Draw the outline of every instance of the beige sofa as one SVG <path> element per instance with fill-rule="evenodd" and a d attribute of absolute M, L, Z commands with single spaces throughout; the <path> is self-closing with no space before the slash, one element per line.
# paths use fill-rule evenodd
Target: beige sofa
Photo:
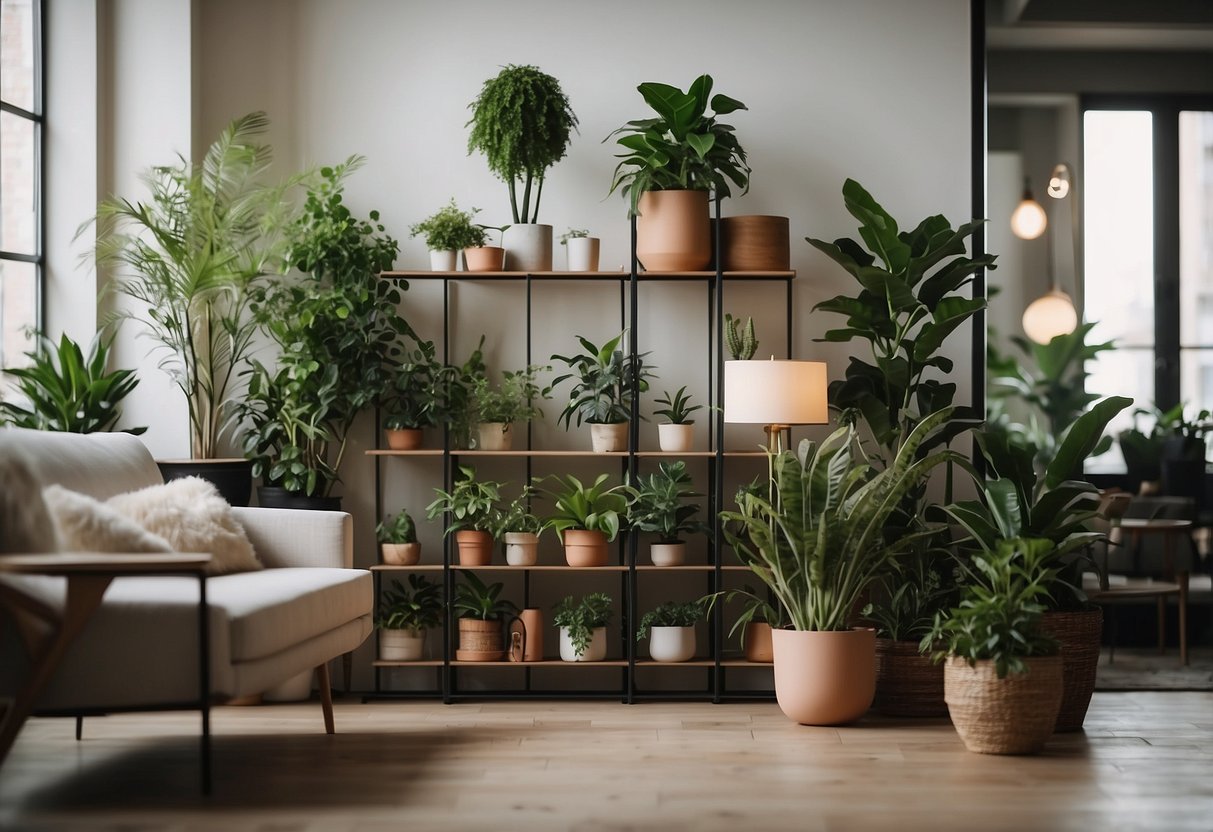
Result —
<path fill-rule="evenodd" d="M 358 647 L 372 631 L 373 585 L 369 571 L 352 569 L 352 524 L 347 513 L 250 508 L 234 509 L 266 570 L 208 578 L 210 691 L 214 702 L 266 692 Z M 124 577 L 116 579 L 38 701 L 37 711 L 72 714 L 161 707 L 198 702 L 200 672 L 197 658 L 199 586 L 196 577 Z M 55 483 L 100 499 L 163 481 L 156 464 L 139 438 L 124 434 L 75 435 L 12 429 L 0 430 L 0 454 L 21 453 L 43 486 Z M 11 627 L 0 627 L 0 696 L 15 690 L 28 664 Z M 6 577 L 10 587 L 51 605 L 62 605 L 62 578 Z"/>

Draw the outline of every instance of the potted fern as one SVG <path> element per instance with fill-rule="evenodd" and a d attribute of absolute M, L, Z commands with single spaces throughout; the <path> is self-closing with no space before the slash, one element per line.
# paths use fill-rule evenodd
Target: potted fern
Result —
<path fill-rule="evenodd" d="M 669 421 L 658 424 L 659 447 L 665 453 L 677 453 L 690 451 L 694 444 L 694 420 L 688 417 L 694 412 L 701 409 L 703 405 L 689 405 L 691 396 L 687 394 L 684 386 L 672 394 L 666 391 L 654 402 L 662 407 L 653 411 L 655 416 L 663 416 Z"/>
<path fill-rule="evenodd" d="M 460 566 L 487 566 L 492 562 L 493 532 L 499 522 L 502 483 L 494 481 L 478 481 L 472 466 L 460 465 L 458 476 L 450 492 L 435 487 L 436 498 L 427 508 L 427 518 L 432 520 L 445 513 L 450 517 L 445 534 L 454 534 L 458 550 Z"/>
<path fill-rule="evenodd" d="M 577 338 L 585 352 L 569 356 L 553 355 L 551 360 L 563 362 L 573 371 L 555 378 L 552 387 L 570 379 L 574 381 L 568 400 L 558 419 L 568 430 L 575 416 L 578 427 L 584 422 L 590 425 L 592 446 L 595 452 L 614 452 L 627 450 L 633 386 L 641 393 L 648 390 L 648 379 L 652 377 L 651 368 L 644 365 L 645 354 L 634 356 L 626 353 L 619 347 L 626 331 L 598 347 L 582 336 Z"/>
<path fill-rule="evenodd" d="M 469 211 L 460 210 L 452 197 L 448 204 L 429 217 L 410 226 L 410 237 L 424 235 L 433 271 L 455 271 L 457 266 L 457 255 L 465 248 L 484 245 L 484 230 L 473 223 L 473 218 L 480 209 L 474 207 Z"/>
<path fill-rule="evenodd" d="M 417 661 L 423 659 L 426 631 L 440 626 L 443 609 L 442 586 L 414 573 L 409 575 L 407 589 L 398 581 L 393 581 L 380 600 L 380 613 L 376 623 L 380 631 L 379 640 L 379 658 L 383 661 Z"/>
<path fill-rule="evenodd" d="M 650 557 L 654 566 L 677 566 L 686 562 L 686 544 L 681 535 L 708 531 L 696 518 L 699 507 L 687 501 L 703 495 L 692 489 L 692 480 L 686 469 L 686 462 L 679 460 L 660 463 L 658 472 L 638 477 L 635 486 L 627 487 L 628 503 L 628 520 L 631 527 L 637 530 L 656 533 L 659 539 L 650 546 Z"/>
<path fill-rule="evenodd" d="M 554 512 L 544 520 L 544 527 L 555 530 L 563 542 L 567 564 L 576 567 L 596 567 L 606 565 L 609 557 L 608 544 L 616 538 L 627 509 L 627 500 L 622 485 L 606 486 L 609 475 L 601 474 L 588 487 L 572 474 L 549 476 L 553 486 L 543 491 L 554 504 Z"/>
<path fill-rule="evenodd" d="M 421 547 L 417 539 L 416 528 L 413 519 L 404 508 L 399 513 L 390 516 L 376 526 L 376 536 L 381 548 L 382 562 L 387 565 L 408 566 L 417 564 L 420 560 Z"/>
<path fill-rule="evenodd" d="M 567 596 L 554 607 L 553 623 L 560 629 L 560 658 L 567 662 L 592 662 L 605 660 L 607 650 L 606 629 L 612 617 L 612 599 L 604 593 L 591 593 L 576 602 L 573 596 Z"/>
<path fill-rule="evenodd" d="M 650 656 L 653 661 L 674 663 L 687 661 L 694 656 L 696 644 L 695 625 L 705 615 L 705 605 L 701 599 L 687 602 L 666 602 L 647 612 L 641 619 L 636 636 L 638 642 L 648 638 Z"/>

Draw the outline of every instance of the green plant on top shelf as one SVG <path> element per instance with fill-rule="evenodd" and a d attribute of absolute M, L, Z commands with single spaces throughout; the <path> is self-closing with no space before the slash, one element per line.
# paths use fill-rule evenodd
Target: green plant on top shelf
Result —
<path fill-rule="evenodd" d="M 444 606 L 441 585 L 431 581 L 418 573 L 408 575 L 408 589 L 394 579 L 380 600 L 379 613 L 376 624 L 380 629 L 423 631 L 440 627 Z"/>
<path fill-rule="evenodd" d="M 672 395 L 667 391 L 663 391 L 662 396 L 656 399 L 654 403 L 665 406 L 654 411 L 654 415 L 666 417 L 671 424 L 693 424 L 695 420 L 688 418 L 690 414 L 698 410 L 702 409 L 703 405 L 689 405 L 691 396 L 685 393 L 686 387 L 684 386 Z"/>
<path fill-rule="evenodd" d="M 484 620 L 501 620 L 518 612 L 518 606 L 511 601 L 500 597 L 504 587 L 503 583 L 486 584 L 473 571 L 460 572 L 460 581 L 455 585 L 454 607 L 460 618 L 466 618 Z"/>
<path fill-rule="evenodd" d="M 424 235 L 428 249 L 435 251 L 457 251 L 467 248 L 484 246 L 487 237 L 486 232 L 481 226 L 474 224 L 473 219 L 480 209 L 473 207 L 468 212 L 457 208 L 456 201 L 452 197 L 448 204 L 429 217 L 410 226 L 410 237 Z"/>
<path fill-rule="evenodd" d="M 702 599 L 685 602 L 666 602 L 645 613 L 640 620 L 636 635 L 638 642 L 648 637 L 651 627 L 692 627 L 707 613 L 707 606 Z"/>
<path fill-rule="evenodd" d="M 541 491 L 553 502 L 554 512 L 544 520 L 544 528 L 553 529 L 559 534 L 569 529 L 578 529 L 604 532 L 610 542 L 616 538 L 627 510 L 627 498 L 622 484 L 606 487 L 610 475 L 602 474 L 588 487 L 572 474 L 548 476 L 555 486 Z"/>
<path fill-rule="evenodd" d="M 452 519 L 446 530 L 447 535 L 463 529 L 482 531 L 492 531 L 500 515 L 501 490 L 504 484 L 496 481 L 476 481 L 475 469 L 470 466 L 460 465 L 458 476 L 451 491 L 434 488 L 437 497 L 427 508 L 427 519 L 432 520 L 449 511 Z"/>
<path fill-rule="evenodd" d="M 747 317 L 743 328 L 740 318 L 735 318 L 729 313 L 725 313 L 725 343 L 730 355 L 733 360 L 752 360 L 755 354 L 759 343 L 756 337 L 753 317 Z"/>
<path fill-rule="evenodd" d="M 591 424 L 616 424 L 628 421 L 631 413 L 633 384 L 642 393 L 648 390 L 648 380 L 653 377 L 652 368 L 643 364 L 647 353 L 632 356 L 619 348 L 626 331 L 599 346 L 578 335 L 578 340 L 585 352 L 569 356 L 553 355 L 552 361 L 561 361 L 574 371 L 557 377 L 552 383 L 552 387 L 570 379 L 574 380 L 567 403 L 558 419 L 568 430 L 574 417 L 578 426 L 585 422 Z"/>
<path fill-rule="evenodd" d="M 590 235 L 588 229 L 578 229 L 570 228 L 558 238 L 561 245 L 567 245 L 569 239 L 586 238 Z"/>
<path fill-rule="evenodd" d="M 416 528 L 413 519 L 406 510 L 402 509 L 399 513 L 390 516 L 376 526 L 377 542 L 391 544 L 404 544 L 417 542 Z"/>
<path fill-rule="evenodd" d="M 550 371 L 550 366 L 531 365 L 523 369 L 515 371 L 503 371 L 500 385 L 493 387 L 485 375 L 473 379 L 471 395 L 472 407 L 480 423 L 499 423 L 503 424 L 524 423 L 543 416 L 543 412 L 537 402 L 550 398 L 550 388 L 541 388 L 536 381 L 537 373 Z"/>
<path fill-rule="evenodd" d="M 696 519 L 700 507 L 686 501 L 703 495 L 692 489 L 692 479 L 686 470 L 686 463 L 681 460 L 660 463 L 658 472 L 637 477 L 636 485 L 626 489 L 629 496 L 628 519 L 630 527 L 643 531 L 657 533 L 662 543 L 676 543 L 681 535 L 707 532 L 707 527 Z"/>
<path fill-rule="evenodd" d="M 606 593 L 591 593 L 576 602 L 573 596 L 567 596 L 553 608 L 553 623 L 556 627 L 565 629 L 577 655 L 583 655 L 590 645 L 595 629 L 608 626 L 612 617 L 612 599 Z"/>

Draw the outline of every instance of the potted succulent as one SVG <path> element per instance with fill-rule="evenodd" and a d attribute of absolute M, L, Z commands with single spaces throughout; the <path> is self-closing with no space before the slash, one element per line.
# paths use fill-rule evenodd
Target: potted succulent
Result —
<path fill-rule="evenodd" d="M 577 126 L 577 120 L 557 79 L 534 66 L 510 64 L 504 67 L 498 75 L 486 81 L 470 109 L 468 152 L 482 151 L 492 173 L 508 184 L 512 219 L 504 244 L 508 252 L 506 268 L 518 271 L 550 271 L 552 267 L 552 226 L 538 224 L 539 205 L 547 170 L 565 156 L 571 133 Z M 522 185 L 521 199 L 517 192 Z"/>
<path fill-rule="evenodd" d="M 654 410 L 654 415 L 665 417 L 669 422 L 658 423 L 659 447 L 663 452 L 674 453 L 690 451 L 694 443 L 694 420 L 687 417 L 696 410 L 702 409 L 702 405 L 689 405 L 690 398 L 684 386 L 672 395 L 667 391 L 654 401 L 663 408 Z"/>
<path fill-rule="evenodd" d="M 1039 752 L 1053 732 L 1062 699 L 1062 663 L 1057 642 L 1041 631 L 1040 622 L 1048 587 L 1057 574 L 1046 565 L 1054 545 L 1048 540 L 1028 538 L 1002 539 L 992 552 L 974 555 L 977 580 L 964 589 L 961 602 L 946 615 L 940 613 L 931 632 L 923 639 L 923 650 L 936 645 L 935 660 L 945 660 L 945 696 L 951 718 L 967 749 L 977 753 L 1022 754 Z"/>
<path fill-rule="evenodd" d="M 415 450 L 423 445 L 423 429 L 436 426 L 443 413 L 442 390 L 449 372 L 436 358 L 435 345 L 430 341 L 417 341 L 413 347 L 404 351 L 396 365 L 389 369 L 386 387 L 379 403 L 384 413 L 385 437 L 390 450 Z"/>
<path fill-rule="evenodd" d="M 590 593 L 577 602 L 571 595 L 566 597 L 554 607 L 553 623 L 560 629 L 560 658 L 567 662 L 592 662 L 605 660 L 607 647 L 606 630 L 612 616 L 612 599 L 604 593 Z"/>
<path fill-rule="evenodd" d="M 456 271 L 458 253 L 467 248 L 484 245 L 484 230 L 473 223 L 473 219 L 480 209 L 473 207 L 469 212 L 457 208 L 456 201 L 452 197 L 448 204 L 429 217 L 410 226 L 410 237 L 424 235 L 433 271 Z"/>
<path fill-rule="evenodd" d="M 498 661 L 505 657 L 503 630 L 504 623 L 517 615 L 518 609 L 514 603 L 500 597 L 504 587 L 502 583 L 485 584 L 473 571 L 463 572 L 455 588 L 454 607 L 458 615 L 459 645 L 456 651 L 456 661 Z"/>
<path fill-rule="evenodd" d="M 567 269 L 571 272 L 597 272 L 599 268 L 600 239 L 596 237 L 590 237 L 587 229 L 570 229 L 560 236 L 560 244 L 566 247 L 567 261 Z"/>
<path fill-rule="evenodd" d="M 555 485 L 544 492 L 554 503 L 554 513 L 545 519 L 544 528 L 554 529 L 562 540 L 568 565 L 576 567 L 594 567 L 606 565 L 609 557 L 608 544 L 616 538 L 627 509 L 627 501 L 622 485 L 605 487 L 610 475 L 602 474 L 588 487 L 573 475 L 554 475 L 548 478 Z"/>
<path fill-rule="evenodd" d="M 747 317 L 744 326 L 739 318 L 734 318 L 730 313 L 726 313 L 724 335 L 725 343 L 732 360 L 752 360 L 756 352 L 759 341 L 756 337 L 754 321 L 752 317 Z"/>
<path fill-rule="evenodd" d="M 537 563 L 538 549 L 538 538 L 543 528 L 543 521 L 530 511 L 530 505 L 534 491 L 530 486 L 524 488 L 521 494 L 500 512 L 495 524 L 494 535 L 504 541 L 506 563 L 511 566 L 532 566 Z"/>
<path fill-rule="evenodd" d="M 669 662 L 673 663 L 687 661 L 695 655 L 695 624 L 705 615 L 705 605 L 701 599 L 687 602 L 666 602 L 644 614 L 640 621 L 636 636 L 638 642 L 650 638 L 649 652 L 651 659 L 658 662 Z"/>
<path fill-rule="evenodd" d="M 686 562 L 686 544 L 679 536 L 686 534 L 706 532 L 706 527 L 695 519 L 699 510 L 698 506 L 686 501 L 703 495 L 693 491 L 691 476 L 687 473 L 685 461 L 661 462 L 658 473 L 637 477 L 637 484 L 626 489 L 628 497 L 628 522 L 631 527 L 637 530 L 656 533 L 659 539 L 650 546 L 650 557 L 654 566 L 677 566 Z"/>
<path fill-rule="evenodd" d="M 651 368 L 644 365 L 645 354 L 631 356 L 619 348 L 626 331 L 597 347 L 586 338 L 577 336 L 584 352 L 570 356 L 553 355 L 552 360 L 562 362 L 574 371 L 560 376 L 553 381 L 552 388 L 566 380 L 573 379 L 568 401 L 558 419 L 568 430 L 574 417 L 578 426 L 585 422 L 590 425 L 593 451 L 598 452 L 625 451 L 628 446 L 628 429 L 632 406 L 633 386 L 640 392 L 647 392 Z"/>
<path fill-rule="evenodd" d="M 376 536 L 381 548 L 382 562 L 387 565 L 408 566 L 417 564 L 420 560 L 421 547 L 417 539 L 415 523 L 407 511 L 403 509 L 398 513 L 390 516 L 376 526 Z"/>
<path fill-rule="evenodd" d="M 380 631 L 379 642 L 379 660 L 384 661 L 417 661 L 423 658 L 425 638 L 428 630 L 439 627 L 443 610 L 442 587 L 419 574 L 409 574 L 407 590 L 399 581 L 392 581 L 391 587 L 385 591 L 380 601 L 380 612 L 377 624 Z"/>
<path fill-rule="evenodd" d="M 503 372 L 500 385 L 493 387 L 486 376 L 479 376 L 472 382 L 471 403 L 478 422 L 479 446 L 480 450 L 508 450 L 512 448 L 513 424 L 528 422 L 534 418 L 543 416 L 543 411 L 536 402 L 550 398 L 550 388 L 540 388 L 535 379 L 539 372 L 549 371 L 551 367 L 532 365 L 520 370 Z"/>
<path fill-rule="evenodd" d="M 450 493 L 435 487 L 436 498 L 427 508 L 427 518 L 433 520 L 445 512 L 451 518 L 445 532 L 455 536 L 461 566 L 485 566 L 491 563 L 493 547 L 493 530 L 499 522 L 502 483 L 494 481 L 477 481 L 474 468 L 461 464 L 458 476 Z"/>
<path fill-rule="evenodd" d="M 256 325 L 251 306 L 266 277 L 287 270 L 287 233 L 297 214 L 287 193 L 299 179 L 275 186 L 261 184 L 272 159 L 270 146 L 258 142 L 270 124 L 264 112 L 253 112 L 230 123 L 207 150 L 200 164 L 179 158 L 176 164 L 154 166 L 143 178 L 151 193 L 147 203 L 114 197 L 100 203 L 93 221 L 96 225 L 95 261 L 98 267 L 111 266 L 119 269 L 110 287 L 134 303 L 117 315 L 134 321 L 152 340 L 160 365 L 187 400 L 191 459 L 161 465 L 165 477 L 200 475 L 214 482 L 229 503 L 247 506 L 251 492 L 250 462 L 245 459 L 221 459 L 223 435 L 241 420 L 232 405 L 241 392 L 239 371 L 253 350 Z"/>
<path fill-rule="evenodd" d="M 731 196 L 731 184 L 747 192 L 750 172 L 745 153 L 731 127 L 717 118 L 746 108 L 743 103 L 722 94 L 711 95 L 713 79 L 705 73 L 694 80 L 686 93 L 668 84 L 645 82 L 636 88 L 657 116 L 631 121 L 611 134 L 623 149 L 609 192 L 619 189 L 630 202 L 629 216 L 636 217 L 636 256 L 647 270 L 682 271 L 707 268 L 711 258 L 708 192 L 713 190 L 719 198 Z"/>

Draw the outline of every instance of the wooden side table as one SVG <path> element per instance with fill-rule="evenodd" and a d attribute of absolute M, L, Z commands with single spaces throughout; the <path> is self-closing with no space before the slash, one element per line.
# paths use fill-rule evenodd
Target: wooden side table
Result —
<path fill-rule="evenodd" d="M 204 794 L 210 794 L 211 785 L 209 707 L 210 702 L 208 610 L 205 569 L 211 558 L 210 554 L 120 554 L 66 553 L 56 554 L 0 556 L 0 575 L 39 575 L 65 578 L 67 587 L 63 610 L 57 610 L 21 592 L 11 585 L 0 582 L 0 603 L 13 614 L 31 661 L 30 675 L 0 716 L 0 766 L 10 751 L 20 729 L 66 653 L 96 610 L 112 580 L 120 576 L 195 575 L 199 582 L 198 637 L 199 683 L 198 705 L 202 719 L 201 758 L 201 780 Z"/>

